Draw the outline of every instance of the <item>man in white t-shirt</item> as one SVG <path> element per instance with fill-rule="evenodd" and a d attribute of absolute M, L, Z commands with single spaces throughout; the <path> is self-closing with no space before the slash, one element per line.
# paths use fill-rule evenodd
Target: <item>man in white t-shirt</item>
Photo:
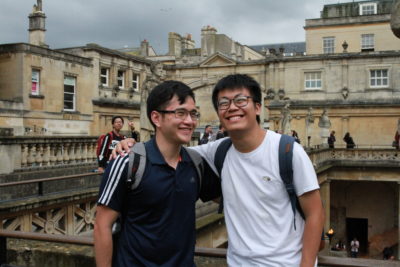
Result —
<path fill-rule="evenodd" d="M 261 90 L 259 84 L 253 79 L 246 75 L 236 74 L 227 76 L 219 81 L 213 90 L 212 99 L 222 125 L 228 132 L 233 144 L 228 150 L 221 173 L 225 220 L 228 233 L 228 250 L 227 261 L 229 266 L 264 266 L 279 267 L 294 266 L 309 267 L 316 266 L 316 259 L 319 247 L 324 220 L 324 215 L 317 178 L 311 162 L 304 150 L 299 144 L 294 143 L 293 154 L 293 182 L 300 204 L 305 216 L 305 221 L 297 211 L 295 221 L 289 197 L 279 173 L 278 148 L 281 135 L 273 132 L 263 130 L 259 124 L 259 115 L 262 109 L 261 102 Z M 213 166 L 216 148 L 225 139 L 221 139 L 201 146 L 193 147 Z"/>
<path fill-rule="evenodd" d="M 357 258 L 359 247 L 359 241 L 354 237 L 350 244 L 351 248 L 351 257 L 356 258 Z"/>

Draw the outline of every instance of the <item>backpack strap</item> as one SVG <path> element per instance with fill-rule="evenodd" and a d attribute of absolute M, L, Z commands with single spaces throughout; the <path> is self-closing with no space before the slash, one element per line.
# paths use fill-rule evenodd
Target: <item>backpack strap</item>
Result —
<path fill-rule="evenodd" d="M 294 216 L 294 228 L 296 231 L 296 227 L 295 214 L 297 209 L 302 217 L 305 218 L 298 201 L 293 182 L 293 165 L 292 167 L 293 149 L 294 143 L 295 141 L 293 137 L 286 135 L 281 135 L 279 146 L 279 166 L 280 174 L 281 178 L 285 185 L 286 190 L 288 194 Z"/>
<path fill-rule="evenodd" d="M 230 138 L 225 138 L 218 146 L 215 155 L 214 160 L 214 164 L 218 172 L 220 178 L 222 179 L 221 172 L 222 174 L 222 169 L 223 165 L 227 152 L 231 146 L 232 144 L 232 142 Z M 223 196 L 222 194 L 220 201 L 218 211 L 218 213 L 222 213 L 223 209 Z"/>
<path fill-rule="evenodd" d="M 129 153 L 129 161 L 128 170 L 127 181 L 128 189 L 133 190 L 137 188 L 141 181 L 143 176 L 146 164 L 146 152 L 144 143 L 140 142 L 134 145 L 131 149 Z"/>
<path fill-rule="evenodd" d="M 198 173 L 199 180 L 198 193 L 200 193 L 201 189 L 203 176 L 204 170 L 204 164 L 203 159 L 199 153 L 194 150 L 190 149 L 186 149 L 184 148 L 186 152 L 187 152 L 193 163 L 196 169 L 197 175 Z"/>

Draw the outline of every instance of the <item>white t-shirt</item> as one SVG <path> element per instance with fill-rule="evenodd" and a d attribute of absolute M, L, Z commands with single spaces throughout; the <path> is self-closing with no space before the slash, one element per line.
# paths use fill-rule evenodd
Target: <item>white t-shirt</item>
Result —
<path fill-rule="evenodd" d="M 268 131 L 260 147 L 248 153 L 241 153 L 231 146 L 227 153 L 222 170 L 222 188 L 224 199 L 224 208 L 225 218 L 228 234 L 228 251 L 227 260 L 229 266 L 299 266 L 301 259 L 302 239 L 304 228 L 304 221 L 298 212 L 296 212 L 296 230 L 294 230 L 293 213 L 287 192 L 280 176 L 278 155 L 280 135 L 272 131 Z M 308 156 L 299 144 L 294 143 L 293 156 L 293 181 L 297 195 L 299 196 L 305 193 L 319 188 L 317 178 L 311 162 Z M 213 167 L 215 153 L 219 144 L 224 138 L 195 148 Z"/>

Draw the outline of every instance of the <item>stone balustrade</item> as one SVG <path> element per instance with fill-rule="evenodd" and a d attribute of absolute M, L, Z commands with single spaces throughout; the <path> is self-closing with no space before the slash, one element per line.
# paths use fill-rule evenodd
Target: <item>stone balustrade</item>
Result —
<path fill-rule="evenodd" d="M 400 166 L 400 150 L 391 149 L 385 148 L 380 148 L 370 148 L 348 149 L 343 148 L 335 149 L 327 149 L 311 150 L 307 151 L 308 154 L 313 164 L 315 169 L 323 168 L 331 164 L 342 165 L 353 165 L 357 163 L 364 164 L 373 164 L 378 166 L 382 166 L 393 165 Z"/>
<path fill-rule="evenodd" d="M 19 136 L 17 137 L 0 137 L 0 154 L 2 161 L 0 161 L 0 174 L 6 174 L 21 171 L 61 165 L 65 166 L 86 163 L 95 163 L 96 159 L 96 145 L 97 137 L 91 136 L 44 136 L 36 137 Z M 323 148 L 321 149 L 308 150 L 307 152 L 313 163 L 315 168 L 319 168 L 327 163 L 340 160 L 344 161 L 348 160 L 381 162 L 383 161 L 400 162 L 400 151 L 389 148 L 372 148 L 344 149 L 346 148 L 330 149 Z M 196 145 L 198 137 L 194 137 L 189 145 Z"/>
<path fill-rule="evenodd" d="M 4 174 L 31 169 L 61 165 L 70 165 L 84 163 L 94 163 L 96 160 L 96 145 L 97 137 L 89 136 L 64 137 L 60 136 L 51 136 L 31 137 L 20 136 L 16 137 L 0 137 L 0 154 L 2 161 L 0 161 L 0 174 Z"/>

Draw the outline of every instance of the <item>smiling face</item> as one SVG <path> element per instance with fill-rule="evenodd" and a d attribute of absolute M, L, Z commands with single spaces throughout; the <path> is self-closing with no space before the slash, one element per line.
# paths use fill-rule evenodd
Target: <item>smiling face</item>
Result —
<path fill-rule="evenodd" d="M 228 131 L 230 135 L 237 132 L 250 131 L 259 128 L 256 118 L 257 115 L 260 115 L 261 107 L 260 103 L 255 103 L 252 98 L 248 98 L 248 102 L 246 106 L 238 107 L 231 101 L 229 107 L 223 110 L 219 109 L 217 110 L 220 121 L 224 128 Z M 247 88 L 243 88 L 221 90 L 218 94 L 218 102 L 222 99 L 227 99 L 231 100 L 239 96 L 251 96 L 250 92 Z"/>
<path fill-rule="evenodd" d="M 177 144 L 177 145 L 186 144 L 190 142 L 193 132 L 197 125 L 197 120 L 193 120 L 189 114 L 183 119 L 176 118 L 175 113 L 161 113 L 157 111 L 152 111 L 151 116 L 152 121 L 156 127 L 156 135 L 162 135 L 163 139 L 164 139 L 170 143 Z M 188 96 L 184 103 L 180 104 L 177 96 L 174 96 L 169 102 L 169 104 L 162 110 L 169 111 L 173 111 L 177 109 L 181 109 L 189 111 L 197 110 L 196 109 L 195 103 L 192 97 Z"/>

